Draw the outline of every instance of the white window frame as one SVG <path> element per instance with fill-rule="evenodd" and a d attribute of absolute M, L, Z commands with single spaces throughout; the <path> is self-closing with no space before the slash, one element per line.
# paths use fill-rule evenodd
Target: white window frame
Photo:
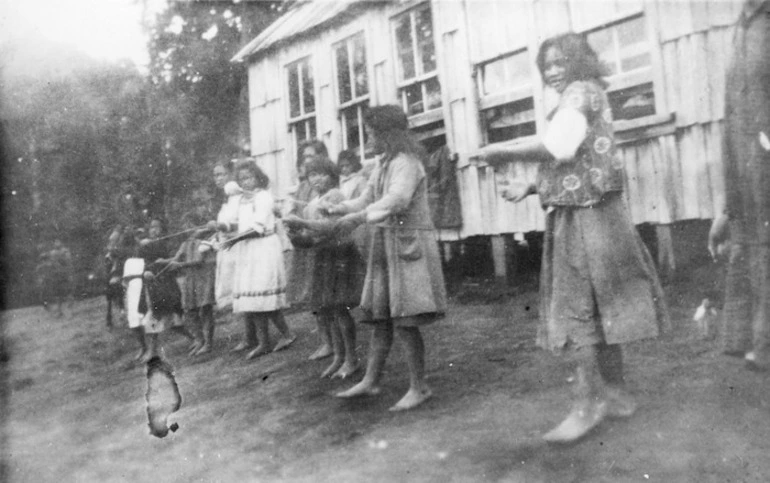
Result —
<path fill-rule="evenodd" d="M 484 145 L 498 143 L 489 143 L 488 134 L 483 117 L 485 111 L 517 102 L 532 99 L 533 107 L 531 120 L 526 121 L 535 123 L 535 128 L 537 133 L 535 88 L 535 84 L 531 77 L 535 75 L 536 69 L 532 69 L 533 61 L 528 47 L 522 47 L 476 63 L 474 69 L 478 99 L 479 114 L 482 126 L 482 137 Z M 484 94 L 483 87 L 484 82 L 483 75 L 483 68 L 488 64 L 521 54 L 527 55 L 527 62 L 530 67 L 530 81 L 526 84 L 516 85 L 509 88 L 488 94 Z M 519 137 L 499 142 L 507 142 L 535 137 L 533 135 Z"/>
<path fill-rule="evenodd" d="M 344 149 L 350 149 L 348 134 L 346 113 L 355 108 L 358 124 L 358 132 L 360 143 L 358 147 L 360 159 L 364 161 L 365 145 L 365 136 L 363 118 L 363 112 L 369 105 L 371 97 L 372 86 L 370 72 L 367 36 L 365 30 L 359 30 L 331 44 L 335 95 L 339 122 L 341 133 L 341 144 Z M 367 78 L 367 93 L 360 95 L 356 91 L 354 82 L 353 41 L 358 36 L 362 37 L 365 55 L 365 70 Z M 341 44 L 344 44 L 348 55 L 348 74 L 351 84 L 351 99 L 343 102 L 340 96 L 339 76 L 336 51 Z"/>
<path fill-rule="evenodd" d="M 435 79 L 439 84 L 441 90 L 439 75 L 438 43 L 435 38 L 436 24 L 430 2 L 424 2 L 399 12 L 391 17 L 390 27 L 391 39 L 396 75 L 396 86 L 401 106 L 409 117 L 412 125 L 417 126 L 443 120 L 443 100 L 440 95 L 441 104 L 428 110 L 425 102 L 427 98 L 426 87 L 427 82 Z M 429 72 L 422 72 L 423 66 L 421 61 L 418 57 L 417 35 L 415 18 L 417 13 L 429 9 L 433 33 L 433 46 L 436 53 L 436 68 Z M 402 68 L 398 52 L 398 40 L 396 34 L 396 22 L 406 15 L 410 15 L 411 36 L 412 42 L 411 49 L 415 67 L 415 76 L 408 79 L 403 79 Z M 409 115 L 405 90 L 415 85 L 420 86 L 423 103 L 423 112 Z"/>
<path fill-rule="evenodd" d="M 317 138 L 318 133 L 317 114 L 318 107 L 317 102 L 318 97 L 316 92 L 315 71 L 312 61 L 312 55 L 305 55 L 285 64 L 284 66 L 286 97 L 286 106 L 287 128 L 291 135 L 294 150 L 296 156 L 296 150 L 299 143 L 306 140 L 313 139 L 312 132 L 314 130 Z M 312 88 L 314 95 L 313 112 L 305 112 L 304 97 L 304 90 L 302 70 L 298 71 L 299 93 L 299 99 L 300 115 L 292 117 L 291 108 L 291 90 L 289 69 L 294 65 L 305 66 L 309 66 L 313 73 L 313 84 Z M 298 127 L 302 125 L 306 134 L 304 138 L 300 139 L 298 133 Z M 312 125 L 316 129 L 310 129 Z"/>

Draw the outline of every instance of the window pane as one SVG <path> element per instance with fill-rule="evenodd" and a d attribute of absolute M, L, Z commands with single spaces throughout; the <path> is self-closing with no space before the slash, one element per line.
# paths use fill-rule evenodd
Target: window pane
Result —
<path fill-rule="evenodd" d="M 316 125 L 315 118 L 312 118 L 305 121 L 307 123 L 307 127 L 306 129 L 308 134 L 308 138 L 306 139 L 313 139 L 317 138 Z"/>
<path fill-rule="evenodd" d="M 634 44 L 647 42 L 646 36 L 644 19 L 642 16 L 628 21 L 624 22 L 616 26 L 618 33 L 618 39 L 621 47 L 625 47 Z"/>
<path fill-rule="evenodd" d="M 509 82 L 511 87 L 519 87 L 529 85 L 531 84 L 531 68 L 529 62 L 528 52 L 524 51 L 514 55 L 509 58 L 509 67 L 508 71 L 510 76 Z"/>
<path fill-rule="evenodd" d="M 423 103 L 421 84 L 417 83 L 403 89 L 403 93 L 405 98 L 407 115 L 418 114 L 424 112 L 425 109 Z"/>
<path fill-rule="evenodd" d="M 504 91 L 506 88 L 506 79 L 504 62 L 501 60 L 485 64 L 482 68 L 483 85 L 482 86 L 482 94 L 486 95 L 497 92 Z"/>
<path fill-rule="evenodd" d="M 607 65 L 611 75 L 618 72 L 617 62 L 615 58 L 615 47 L 611 28 L 607 28 L 588 34 L 587 39 L 589 43 L 598 55 Z"/>
<path fill-rule="evenodd" d="M 303 112 L 304 114 L 315 112 L 315 108 L 314 89 L 312 69 L 309 61 L 303 61 L 302 76 L 303 102 Z"/>
<path fill-rule="evenodd" d="M 651 65 L 651 57 L 649 53 L 644 53 L 646 54 L 642 54 L 627 58 L 621 60 L 621 68 L 623 72 L 631 71 L 638 68 L 645 67 Z"/>
<path fill-rule="evenodd" d="M 426 97 L 425 102 L 426 106 L 426 110 L 436 109 L 442 105 L 440 84 L 437 78 L 432 78 L 424 83 L 425 85 L 425 95 Z"/>
<path fill-rule="evenodd" d="M 414 54 L 412 47 L 411 18 L 409 14 L 407 14 L 396 20 L 396 27 L 395 31 L 398 56 L 401 77 L 400 80 L 409 79 L 415 77 Z"/>
<path fill-rule="evenodd" d="M 431 10 L 427 8 L 416 13 L 416 31 L 418 39 L 417 45 L 422 68 L 421 73 L 429 73 L 436 70 L 436 57 L 433 34 L 433 30 L 431 14 Z"/>
<path fill-rule="evenodd" d="M 360 126 L 359 117 L 360 119 L 359 111 L 363 108 L 360 106 L 356 106 L 344 110 L 342 113 L 344 124 L 345 133 L 346 149 L 358 149 L 361 143 L 360 136 Z"/>
<path fill-rule="evenodd" d="M 483 119 L 488 143 L 495 143 L 536 134 L 536 129 L 533 98 L 528 98 L 513 103 L 489 109 L 483 111 Z"/>
<path fill-rule="evenodd" d="M 632 119 L 655 114 L 655 97 L 652 83 L 648 83 L 611 93 L 608 95 L 613 115 L 613 119 L 617 120 L 624 119 Z"/>
<path fill-rule="evenodd" d="M 289 99 L 290 107 L 290 117 L 296 117 L 301 114 L 300 109 L 299 84 L 298 64 L 294 64 L 289 66 L 288 67 Z"/>
<path fill-rule="evenodd" d="M 365 41 L 363 34 L 360 34 L 353 38 L 353 64 L 355 91 L 355 97 L 359 97 L 368 94 L 368 84 Z"/>
<path fill-rule="evenodd" d="M 337 74 L 339 97 L 340 103 L 346 102 L 352 99 L 351 86 L 350 80 L 348 50 L 347 43 L 343 42 L 342 44 L 338 45 L 335 51 Z"/>

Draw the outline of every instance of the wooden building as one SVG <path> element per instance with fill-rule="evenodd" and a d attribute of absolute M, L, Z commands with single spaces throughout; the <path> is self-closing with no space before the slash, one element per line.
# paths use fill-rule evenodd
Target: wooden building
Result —
<path fill-rule="evenodd" d="M 724 193 L 721 165 L 721 142 L 725 71 L 733 25 L 740 11 L 741 1 L 723 0 L 462 0 L 386 1 L 298 1 L 283 16 L 244 47 L 233 59 L 248 64 L 251 143 L 252 154 L 271 177 L 279 195 L 296 182 L 296 146 L 303 138 L 322 138 L 333 154 L 344 148 L 358 149 L 363 158 L 361 114 L 365 106 L 392 103 L 403 105 L 412 127 L 430 150 L 445 145 L 456 155 L 463 223 L 461 229 L 440 231 L 442 241 L 481 235 L 491 236 L 498 255 L 502 234 L 522 234 L 543 229 L 544 216 L 535 196 L 516 206 L 503 200 L 496 191 L 502 175 L 469 162 L 480 147 L 492 143 L 516 141 L 540 132 L 555 98 L 543 85 L 534 62 L 538 47 L 545 38 L 571 30 L 583 33 L 611 70 L 609 91 L 620 150 L 627 171 L 627 195 L 634 222 L 655 224 L 662 261 L 673 264 L 670 226 L 677 221 L 712 218 L 721 208 Z M 536 165 L 524 162 L 511 167 L 510 176 L 534 178 Z"/>

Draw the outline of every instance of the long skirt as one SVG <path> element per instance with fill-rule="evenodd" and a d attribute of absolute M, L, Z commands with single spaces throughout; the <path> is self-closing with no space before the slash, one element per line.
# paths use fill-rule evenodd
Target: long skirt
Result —
<path fill-rule="evenodd" d="M 313 281 L 310 300 L 312 306 L 315 310 L 327 307 L 343 305 L 349 308 L 359 306 L 366 269 L 364 262 L 355 245 L 351 242 L 340 246 L 323 246 L 315 249 L 315 264 L 313 270 Z"/>
<path fill-rule="evenodd" d="M 270 312 L 288 307 L 286 296 L 286 278 L 282 247 L 279 237 L 275 235 L 271 235 L 261 238 L 247 239 L 235 244 L 230 250 L 235 250 L 235 257 L 237 261 L 233 285 L 233 312 Z"/>
<path fill-rule="evenodd" d="M 616 344 L 654 337 L 671 324 L 661 287 L 652 259 L 632 223 L 621 192 L 608 193 L 601 202 L 591 207 L 555 207 L 547 214 L 541 280 L 540 323 L 538 334 L 538 345 L 552 351 L 601 343 Z"/>

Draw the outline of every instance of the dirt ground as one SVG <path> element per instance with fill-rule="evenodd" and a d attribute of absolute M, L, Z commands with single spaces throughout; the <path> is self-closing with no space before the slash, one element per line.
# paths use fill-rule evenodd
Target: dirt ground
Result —
<path fill-rule="evenodd" d="M 216 354 L 194 360 L 185 357 L 186 342 L 168 336 L 165 342 L 167 357 L 175 367 L 184 404 L 172 417 L 181 427 L 162 440 L 148 433 L 144 396 L 146 385 L 144 367 L 129 362 L 136 350 L 127 328 L 104 329 L 102 299 L 77 302 L 71 318 L 55 319 L 39 307 L 10 311 L 2 314 L 10 360 L 0 366 L 4 372 L 3 480 L 23 482 L 158 481 L 324 481 L 347 482 L 433 481 L 586 482 L 721 482 L 770 482 L 770 375 L 747 372 L 741 361 L 721 355 L 717 340 L 700 340 L 690 319 L 700 300 L 702 284 L 697 275 L 666 285 L 675 328 L 660 339 L 633 344 L 626 351 L 629 386 L 642 405 L 631 420 L 606 422 L 583 441 L 570 446 L 549 446 L 539 436 L 561 420 L 569 406 L 570 372 L 557 358 L 534 347 L 538 293 L 531 284 L 519 289 L 478 286 L 476 295 L 456 297 L 446 319 L 425 330 L 428 358 L 428 378 L 436 397 L 411 412 L 393 413 L 386 411 L 407 389 L 403 355 L 397 344 L 387 365 L 382 395 L 348 402 L 332 395 L 352 382 L 318 379 L 327 362 L 307 361 L 317 341 L 309 313 L 294 313 L 287 318 L 300 338 L 289 350 L 249 362 L 227 351 L 240 337 L 240 325 L 226 318 L 217 328 Z M 359 327 L 359 354 L 364 358 L 370 330 Z"/>

